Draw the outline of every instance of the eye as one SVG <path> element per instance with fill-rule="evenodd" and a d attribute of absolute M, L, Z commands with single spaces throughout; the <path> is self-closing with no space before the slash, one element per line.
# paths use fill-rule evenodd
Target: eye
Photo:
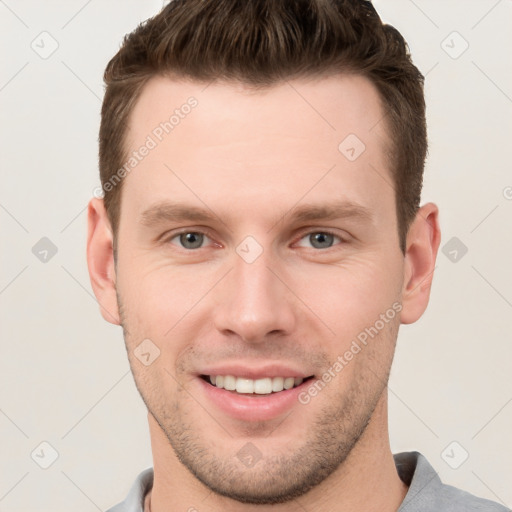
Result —
<path fill-rule="evenodd" d="M 338 236 L 328 232 L 322 231 L 312 232 L 301 238 L 298 245 L 302 247 L 312 247 L 316 249 L 327 249 L 333 246 L 335 241 L 343 242 L 343 240 Z"/>
<path fill-rule="evenodd" d="M 178 245 L 185 249 L 190 250 L 201 248 L 204 242 L 210 240 L 204 233 L 198 232 L 188 231 L 190 232 L 183 232 L 176 235 L 169 239 L 168 241 L 174 245 Z"/>

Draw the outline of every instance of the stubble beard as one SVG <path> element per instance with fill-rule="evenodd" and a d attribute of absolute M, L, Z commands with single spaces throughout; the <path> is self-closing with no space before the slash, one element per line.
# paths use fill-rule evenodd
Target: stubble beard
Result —
<path fill-rule="evenodd" d="M 233 451 L 231 442 L 229 448 L 230 453 L 225 455 L 214 453 L 203 433 L 216 428 L 215 421 L 205 413 L 208 422 L 212 422 L 212 428 L 202 425 L 203 431 L 197 427 L 185 407 L 200 407 L 185 390 L 176 393 L 172 403 L 159 403 L 159 397 L 154 391 L 159 389 L 159 385 L 148 385 L 134 370 L 136 363 L 127 348 L 131 345 L 120 301 L 120 308 L 124 337 L 136 386 L 147 408 L 167 438 L 177 458 L 199 481 L 216 494 L 247 504 L 273 505 L 291 501 L 305 494 L 320 484 L 342 466 L 363 435 L 372 418 L 377 405 L 387 385 L 393 355 L 377 372 L 367 365 L 378 359 L 371 353 L 353 374 L 353 380 L 347 389 L 334 394 L 329 388 L 332 382 L 319 394 L 330 393 L 332 397 L 329 404 L 322 408 L 308 430 L 307 439 L 287 453 L 266 453 L 265 448 L 265 436 L 254 437 L 252 443 L 261 449 L 263 456 L 253 467 L 244 467 Z M 295 409 L 278 428 L 280 435 L 295 416 L 300 419 L 308 414 L 308 405 L 297 405 Z M 373 343 L 389 343 L 389 337 L 396 341 L 399 324 L 391 326 L 388 332 L 381 332 L 387 340 L 373 340 Z M 343 372 L 335 378 L 343 379 Z"/>

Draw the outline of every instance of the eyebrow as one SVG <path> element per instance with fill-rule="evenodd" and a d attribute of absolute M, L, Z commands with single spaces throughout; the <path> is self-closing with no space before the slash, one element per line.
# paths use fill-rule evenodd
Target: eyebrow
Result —
<path fill-rule="evenodd" d="M 291 218 L 297 222 L 302 222 L 322 220 L 334 220 L 348 218 L 352 218 L 360 221 L 371 222 L 373 219 L 372 211 L 367 207 L 351 201 L 340 201 L 319 205 L 315 205 L 305 204 L 290 211 Z"/>
<path fill-rule="evenodd" d="M 218 216 L 208 209 L 180 203 L 162 202 L 150 207 L 143 212 L 140 217 L 140 223 L 147 226 L 150 226 L 164 222 L 173 221 L 184 221 L 207 222 L 214 220 L 219 220 Z"/>
<path fill-rule="evenodd" d="M 322 204 L 304 204 L 291 209 L 278 217 L 274 225 L 282 222 L 285 217 L 290 216 L 290 222 L 295 223 L 325 220 L 350 219 L 363 222 L 373 222 L 373 213 L 369 208 L 351 201 L 339 201 Z M 149 227 L 167 222 L 193 221 L 206 223 L 216 221 L 222 222 L 218 215 L 209 209 L 181 203 L 175 203 L 164 201 L 151 206 L 140 215 L 140 223 Z"/>

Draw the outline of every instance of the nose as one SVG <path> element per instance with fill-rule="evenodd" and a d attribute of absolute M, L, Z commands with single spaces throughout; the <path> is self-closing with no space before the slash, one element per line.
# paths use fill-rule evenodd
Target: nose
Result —
<path fill-rule="evenodd" d="M 218 294 L 214 317 L 214 322 L 217 329 L 224 334 L 230 336 L 236 335 L 245 342 L 253 344 L 268 342 L 270 338 L 274 338 L 290 334 L 295 329 L 297 314 L 294 305 L 293 296 L 286 284 L 286 278 L 281 277 L 280 267 L 272 257 L 268 255 L 268 251 L 264 251 L 255 262 L 249 263 L 235 253 L 233 257 L 234 267 L 223 282 Z"/>

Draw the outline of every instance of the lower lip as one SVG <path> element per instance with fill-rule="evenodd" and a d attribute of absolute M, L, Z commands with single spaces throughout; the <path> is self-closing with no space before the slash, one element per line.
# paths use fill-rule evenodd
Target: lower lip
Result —
<path fill-rule="evenodd" d="M 212 385 L 208 383 L 202 378 L 198 377 L 199 383 L 210 402 L 216 406 L 226 414 L 236 419 L 247 421 L 263 421 L 275 418 L 285 413 L 298 403 L 298 396 L 303 389 L 310 384 L 309 379 L 296 387 L 267 395 L 262 395 L 254 394 L 254 396 L 242 395 Z"/>

